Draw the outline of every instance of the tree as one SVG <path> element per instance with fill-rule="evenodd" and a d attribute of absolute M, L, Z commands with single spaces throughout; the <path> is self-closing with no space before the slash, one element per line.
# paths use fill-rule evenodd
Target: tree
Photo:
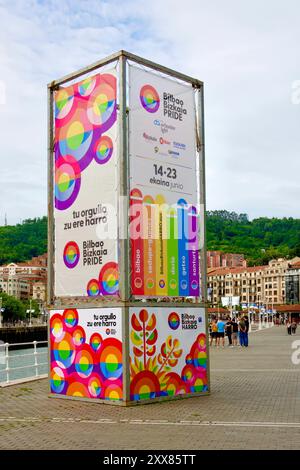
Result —
<path fill-rule="evenodd" d="M 4 322 L 17 320 L 22 319 L 24 319 L 26 315 L 25 308 L 24 304 L 22 302 L 15 298 L 6 294 L 7 293 L 0 293 L 0 297 L 2 297 L 2 308 L 4 308 L 4 310 L 2 314 L 2 317 Z"/>

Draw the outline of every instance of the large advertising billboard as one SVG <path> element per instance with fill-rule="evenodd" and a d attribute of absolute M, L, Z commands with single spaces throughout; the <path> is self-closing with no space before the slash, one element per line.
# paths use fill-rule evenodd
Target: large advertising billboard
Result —
<path fill-rule="evenodd" d="M 130 307 L 130 400 L 145 400 L 162 397 L 169 397 L 197 393 L 203 393 L 208 391 L 208 365 L 205 318 L 205 308 L 179 307 L 154 307 Z"/>
<path fill-rule="evenodd" d="M 55 161 L 53 172 L 54 184 L 54 224 L 55 228 L 54 243 L 55 260 L 54 267 L 55 276 L 54 285 L 54 293 L 55 297 L 117 295 L 119 288 L 119 281 L 117 247 L 117 164 L 118 158 L 117 133 L 117 78 L 115 68 L 102 74 L 99 73 L 66 87 L 61 87 L 54 93 L 55 109 L 54 149 Z"/>
<path fill-rule="evenodd" d="M 54 310 L 50 311 L 50 385 L 52 394 L 72 397 L 98 399 L 113 401 L 123 400 L 123 370 L 122 347 L 122 321 L 121 308 L 90 308 L 88 309 L 74 309 Z"/>
<path fill-rule="evenodd" d="M 199 267 L 199 197 L 197 169 L 195 92 L 192 86 L 131 66 L 129 70 L 129 151 L 130 173 L 130 226 L 132 271 L 131 280 L 131 291 L 134 296 L 156 297 L 161 296 L 200 296 Z"/>

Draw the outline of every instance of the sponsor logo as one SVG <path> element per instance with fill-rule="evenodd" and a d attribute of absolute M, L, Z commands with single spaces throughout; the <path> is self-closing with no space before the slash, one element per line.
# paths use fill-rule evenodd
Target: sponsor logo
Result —
<path fill-rule="evenodd" d="M 105 332 L 106 332 L 106 335 L 110 335 L 111 332 L 109 328 L 107 328 Z"/>
<path fill-rule="evenodd" d="M 180 324 L 180 319 L 179 315 L 175 312 L 171 312 L 168 317 L 168 321 L 169 327 L 173 330 L 179 329 L 178 328 Z"/>
<path fill-rule="evenodd" d="M 176 149 L 186 150 L 186 146 L 185 144 L 173 141 L 173 147 L 178 148 Z"/>
<path fill-rule="evenodd" d="M 159 109 L 160 103 L 160 99 L 158 94 L 156 90 L 152 85 L 146 84 L 141 88 L 140 93 L 140 100 L 141 104 L 146 111 L 150 113 L 154 113 Z"/>
<path fill-rule="evenodd" d="M 180 153 L 175 151 L 169 150 L 168 149 L 168 153 L 173 156 L 178 157 L 180 156 Z"/>
<path fill-rule="evenodd" d="M 170 145 L 171 143 L 171 142 L 167 140 L 162 137 L 160 137 L 159 141 L 161 145 L 165 145 L 163 144 Z"/>
<path fill-rule="evenodd" d="M 161 130 L 161 133 L 164 134 L 168 133 L 170 131 L 175 131 L 176 129 L 176 127 L 172 125 L 168 124 L 167 124 L 163 121 L 156 119 L 153 122 L 153 123 L 155 126 L 159 126 Z"/>
<path fill-rule="evenodd" d="M 157 138 L 153 136 L 148 135 L 145 131 L 143 134 L 144 139 L 151 142 L 157 142 Z"/>

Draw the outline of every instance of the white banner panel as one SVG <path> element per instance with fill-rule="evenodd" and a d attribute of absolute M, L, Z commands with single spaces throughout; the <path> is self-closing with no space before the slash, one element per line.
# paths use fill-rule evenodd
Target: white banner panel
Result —
<path fill-rule="evenodd" d="M 164 307 L 131 307 L 130 312 L 130 369 L 131 373 L 130 382 L 130 400 L 144 400 L 166 396 L 184 395 L 190 393 L 208 392 L 208 384 L 207 343 L 205 321 L 205 308 L 175 307 L 170 308 Z"/>
<path fill-rule="evenodd" d="M 137 238 L 134 224 L 131 233 L 132 275 L 131 293 L 138 296 L 199 296 L 199 252 L 198 235 L 199 229 L 196 139 L 196 116 L 194 90 L 191 85 L 180 83 L 169 78 L 131 66 L 129 76 L 130 89 L 129 98 L 130 109 L 129 118 L 130 200 L 133 222 L 138 215 L 139 207 L 143 207 L 139 227 L 143 233 Z"/>
<path fill-rule="evenodd" d="M 117 162 L 118 158 L 117 131 L 117 106 L 116 102 L 117 82 L 115 70 L 110 70 L 102 74 L 98 74 L 55 92 L 55 168 L 53 169 L 55 182 L 55 208 L 54 212 L 55 232 L 55 282 L 54 293 L 56 297 L 83 296 L 117 295 L 119 286 L 118 279 L 117 236 Z"/>

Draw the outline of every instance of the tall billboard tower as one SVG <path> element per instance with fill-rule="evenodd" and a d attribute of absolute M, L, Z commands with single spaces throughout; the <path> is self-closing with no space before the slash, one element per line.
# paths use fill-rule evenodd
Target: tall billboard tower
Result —
<path fill-rule="evenodd" d="M 49 115 L 48 175 L 49 189 L 49 229 L 48 242 L 49 276 L 48 285 L 50 360 L 50 391 L 52 395 L 127 404 L 209 393 L 209 367 L 205 303 L 206 295 L 205 194 L 203 83 L 190 77 L 124 51 L 113 55 L 48 85 Z"/>

